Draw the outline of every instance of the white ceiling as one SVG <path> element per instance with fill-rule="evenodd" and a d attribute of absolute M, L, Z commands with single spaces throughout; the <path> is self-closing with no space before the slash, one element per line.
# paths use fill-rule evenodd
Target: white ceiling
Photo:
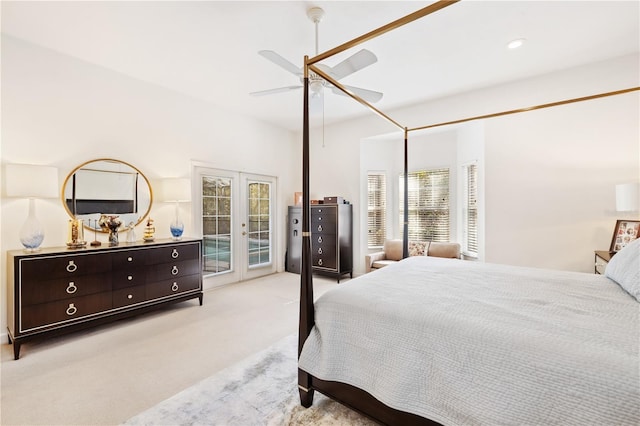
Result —
<path fill-rule="evenodd" d="M 253 98 L 249 92 L 299 84 L 296 77 L 256 54 L 261 49 L 273 50 L 298 66 L 302 65 L 304 55 L 315 55 L 314 26 L 305 14 L 311 6 L 322 6 L 326 14 L 319 27 L 321 52 L 352 39 L 432 3 L 419 1 L 194 1 L 105 1 L 33 2 L 4 0 L 1 4 L 3 33 L 223 107 L 294 130 L 301 129 L 302 90 Z M 325 62 L 333 65 L 364 47 L 377 54 L 378 62 L 343 79 L 342 83 L 383 92 L 385 96 L 375 106 L 386 112 L 398 107 L 469 90 L 640 51 L 640 1 L 482 1 L 464 0 Z M 325 124 L 369 113 L 350 98 L 327 93 L 325 97 Z M 528 41 L 520 50 L 506 50 L 507 42 L 522 37 Z"/>

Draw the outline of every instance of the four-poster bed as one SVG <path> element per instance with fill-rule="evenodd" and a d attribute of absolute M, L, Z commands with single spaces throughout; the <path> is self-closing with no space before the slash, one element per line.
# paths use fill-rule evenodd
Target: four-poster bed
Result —
<path fill-rule="evenodd" d="M 517 113 L 637 91 L 637 87 L 419 127 L 407 128 L 346 89 L 315 64 L 373 38 L 457 3 L 458 0 L 437 2 L 313 58 L 305 57 L 304 74 L 302 264 L 301 277 L 298 384 L 302 406 L 310 407 L 316 390 L 384 424 L 488 423 L 537 422 L 545 423 L 613 420 L 620 425 L 640 419 L 638 408 L 637 368 L 633 371 L 633 356 L 638 356 L 638 344 L 631 341 L 638 330 L 637 301 L 629 296 L 629 290 L 604 276 L 585 277 L 578 273 L 554 273 L 446 259 L 411 258 L 355 280 L 327 294 L 314 306 L 311 265 L 309 167 L 309 73 L 313 72 L 404 132 L 404 175 L 407 180 L 408 136 L 412 131 Z M 604 343 L 613 347 L 611 355 L 598 353 L 601 335 L 577 334 L 576 339 L 598 342 L 590 349 L 596 354 L 585 361 L 579 355 L 555 359 L 551 349 L 571 343 L 572 328 L 555 335 L 554 323 L 565 321 L 567 312 L 580 309 L 578 319 L 586 321 L 585 330 L 592 326 L 613 339 Z M 482 410 L 482 400 L 466 399 L 464 392 L 456 395 L 447 377 L 435 377 L 445 372 L 435 363 L 437 359 L 451 359 L 451 353 L 443 354 L 432 349 L 439 346 L 456 353 L 454 335 L 461 335 L 468 345 L 455 354 L 457 364 L 453 368 L 463 381 L 452 386 L 474 388 L 476 393 L 487 395 L 486 403 L 491 405 L 491 397 L 508 401 L 494 410 L 512 409 L 513 418 L 504 419 L 487 406 L 485 416 L 472 417 L 466 410 Z M 576 399 L 558 402 L 567 394 L 550 392 L 548 402 L 523 397 L 527 386 L 538 387 L 536 395 L 555 383 L 557 387 L 575 387 Z M 484 324 L 485 328 L 474 331 L 482 335 L 496 333 L 489 342 L 500 354 L 498 358 L 482 359 L 485 355 L 474 353 L 488 341 L 464 334 L 475 332 L 469 327 L 476 322 Z M 521 388 L 517 376 L 507 376 L 508 370 L 516 370 L 533 356 L 542 361 L 524 374 Z M 477 368 L 487 366 L 487 376 L 504 374 L 514 385 L 505 387 L 503 382 L 473 382 L 482 375 Z M 408 257 L 408 197 L 405 192 L 403 233 L 404 257 Z M 596 381 L 581 372 L 595 362 L 602 363 L 603 368 L 594 370 Z M 474 308 L 486 304 L 497 306 L 501 313 L 492 323 L 489 319 L 496 311 Z M 615 320 L 601 327 L 603 316 L 616 312 Z M 572 412 L 563 418 L 567 406 L 577 406 L 584 416 Z M 623 333 L 618 333 L 616 320 L 630 327 Z M 491 277 L 498 289 L 485 285 L 486 277 Z M 592 389 L 602 389 L 606 396 L 589 394 Z M 600 377 L 609 373 L 615 382 L 607 382 Z M 517 331 L 532 328 L 534 334 L 522 334 Z M 532 406 L 547 410 L 544 418 Z M 445 328 L 430 327 L 434 323 L 445 322 Z M 365 336 L 366 343 L 354 341 L 360 335 Z M 365 364 L 364 359 L 372 357 L 373 364 Z M 513 309 L 516 315 L 501 315 Z M 448 327 L 458 321 L 459 328 Z M 536 304 L 545 305 L 538 311 Z"/>

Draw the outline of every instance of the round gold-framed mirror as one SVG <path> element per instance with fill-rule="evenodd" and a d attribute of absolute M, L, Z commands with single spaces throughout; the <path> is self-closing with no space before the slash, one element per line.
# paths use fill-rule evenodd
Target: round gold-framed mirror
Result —
<path fill-rule="evenodd" d="M 101 227 L 98 222 L 102 215 L 119 216 L 123 227 L 140 224 L 149 215 L 153 199 L 152 189 L 149 181 L 143 173 L 131 164 L 119 160 L 107 158 L 103 158 L 88 161 L 80 165 L 70 172 L 63 183 L 61 196 L 63 205 L 68 214 L 74 219 L 81 219 L 86 228 L 103 232 L 109 232 Z"/>

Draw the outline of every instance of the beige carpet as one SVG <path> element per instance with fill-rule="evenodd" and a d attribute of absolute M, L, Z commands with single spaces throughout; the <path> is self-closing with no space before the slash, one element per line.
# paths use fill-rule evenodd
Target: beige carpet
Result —
<path fill-rule="evenodd" d="M 12 347 L 2 343 L 0 421 L 1 425 L 118 425 L 209 377 L 268 347 L 297 330 L 300 275 L 284 272 L 212 290 L 205 291 L 204 306 L 199 306 L 197 300 L 180 303 L 143 315 L 93 329 L 22 345 L 21 359 L 14 361 Z M 314 285 L 316 296 L 337 285 L 335 280 L 314 275 Z"/>
<path fill-rule="evenodd" d="M 297 388 L 297 335 L 290 335 L 268 348 L 208 378 L 127 421 L 126 425 L 235 425 L 251 426 L 268 425 L 374 425 L 376 423 L 316 392 L 313 407 L 306 409 L 300 405 Z"/>

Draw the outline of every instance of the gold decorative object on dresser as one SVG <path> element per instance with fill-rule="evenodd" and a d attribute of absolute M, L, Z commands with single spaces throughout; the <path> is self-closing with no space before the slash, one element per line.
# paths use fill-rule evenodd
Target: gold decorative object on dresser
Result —
<path fill-rule="evenodd" d="M 113 247 L 103 246 L 77 250 L 69 250 L 65 248 L 48 248 L 36 253 L 27 253 L 22 250 L 7 251 L 8 285 L 8 341 L 14 345 L 14 358 L 19 359 L 21 343 L 91 327 L 141 313 L 167 304 L 197 298 L 203 304 L 202 277 L 202 240 L 183 240 L 178 242 L 167 239 L 137 244 L 123 244 Z"/>

